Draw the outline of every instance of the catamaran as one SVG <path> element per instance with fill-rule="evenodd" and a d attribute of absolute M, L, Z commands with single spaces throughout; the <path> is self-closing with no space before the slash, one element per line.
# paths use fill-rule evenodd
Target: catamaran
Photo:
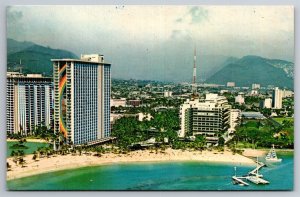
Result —
<path fill-rule="evenodd" d="M 271 162 L 281 162 L 282 160 L 282 159 L 277 157 L 277 155 L 275 151 L 274 145 L 273 143 L 272 147 L 269 152 L 265 158 L 266 161 Z"/>

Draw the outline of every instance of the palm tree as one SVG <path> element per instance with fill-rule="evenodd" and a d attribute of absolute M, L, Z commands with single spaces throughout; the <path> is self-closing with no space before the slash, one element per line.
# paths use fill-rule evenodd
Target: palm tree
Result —
<path fill-rule="evenodd" d="M 22 168 L 27 166 L 24 166 L 24 165 L 26 162 L 23 157 L 19 157 L 18 162 L 19 160 L 19 165 L 20 163 Z"/>
<path fill-rule="evenodd" d="M 11 169 L 11 164 L 10 166 L 9 162 L 7 162 L 7 171 L 10 171 Z"/>
<path fill-rule="evenodd" d="M 78 149 L 77 147 L 80 157 L 82 154 L 82 146 L 78 146 Z"/>
<path fill-rule="evenodd" d="M 37 155 L 35 153 L 32 158 L 35 162 L 37 158 Z"/>

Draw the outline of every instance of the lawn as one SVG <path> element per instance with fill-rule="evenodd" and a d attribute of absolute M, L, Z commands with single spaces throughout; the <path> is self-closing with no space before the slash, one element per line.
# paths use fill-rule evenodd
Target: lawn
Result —
<path fill-rule="evenodd" d="M 25 154 L 31 154 L 35 151 L 40 147 L 45 147 L 50 145 L 46 143 L 31 142 L 27 142 L 23 144 L 29 148 L 25 149 L 21 149 L 23 150 Z M 17 151 L 16 149 L 12 149 L 12 145 L 18 143 L 16 142 L 7 142 L 7 157 L 10 157 L 10 155 L 13 150 L 16 151 Z"/>
<path fill-rule="evenodd" d="M 281 124 L 283 124 L 281 123 L 285 120 L 290 121 L 292 121 L 293 123 L 294 119 L 293 117 L 276 117 L 278 118 L 273 118 L 275 121 Z"/>

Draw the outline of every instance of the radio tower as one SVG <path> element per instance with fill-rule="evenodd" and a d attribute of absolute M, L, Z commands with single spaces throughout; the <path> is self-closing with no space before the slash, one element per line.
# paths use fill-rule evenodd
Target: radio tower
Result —
<path fill-rule="evenodd" d="M 196 96 L 197 92 L 196 81 L 196 46 L 194 49 L 194 61 L 193 70 L 193 74 L 192 89 L 192 95 L 195 96 Z"/>

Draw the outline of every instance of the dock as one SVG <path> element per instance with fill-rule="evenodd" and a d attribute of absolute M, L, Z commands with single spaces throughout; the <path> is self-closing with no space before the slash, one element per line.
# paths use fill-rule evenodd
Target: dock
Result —
<path fill-rule="evenodd" d="M 235 169 L 235 176 L 232 176 L 232 179 L 234 184 L 238 184 L 242 186 L 247 186 L 249 185 L 246 181 L 256 184 L 269 184 L 269 181 L 262 179 L 263 175 L 258 173 L 258 172 L 262 167 L 267 166 L 263 163 L 258 161 L 258 158 L 257 161 L 257 165 L 255 169 L 251 170 L 248 174 L 248 175 L 238 177 L 236 174 L 236 166 Z M 243 180 L 247 180 L 245 181 Z"/>
<path fill-rule="evenodd" d="M 253 183 L 258 184 L 269 184 L 269 181 L 267 181 L 257 176 L 247 176 L 246 179 L 247 180 Z"/>
<path fill-rule="evenodd" d="M 250 185 L 241 179 L 245 179 L 245 177 L 239 177 L 233 176 L 232 179 L 235 184 L 238 184 L 242 186 L 248 186 Z"/>
<path fill-rule="evenodd" d="M 262 167 L 266 166 L 264 163 L 257 161 L 257 167 L 253 170 L 248 173 L 248 175 L 256 176 L 260 177 L 264 177 L 263 176 L 262 174 L 258 174 L 258 169 L 259 171 Z"/>

